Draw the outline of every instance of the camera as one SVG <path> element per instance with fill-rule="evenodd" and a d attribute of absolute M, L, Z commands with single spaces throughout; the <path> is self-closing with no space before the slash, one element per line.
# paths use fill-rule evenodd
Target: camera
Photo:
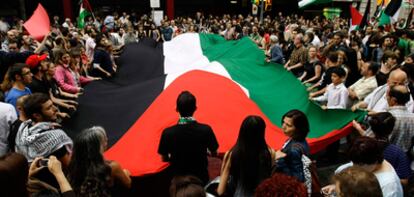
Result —
<path fill-rule="evenodd" d="M 46 159 L 40 159 L 38 162 L 38 166 L 41 167 L 45 166 L 46 168 L 48 165 L 48 161 L 50 160 Z"/>

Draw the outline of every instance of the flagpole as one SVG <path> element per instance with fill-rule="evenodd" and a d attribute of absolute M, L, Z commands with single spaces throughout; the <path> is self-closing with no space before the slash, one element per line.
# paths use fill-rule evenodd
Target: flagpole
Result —
<path fill-rule="evenodd" d="M 82 2 L 87 2 L 85 3 L 87 7 L 91 10 L 92 18 L 93 16 L 94 21 L 96 21 L 96 18 L 90 5 L 88 0 L 82 0 Z"/>
<path fill-rule="evenodd" d="M 263 24 L 263 19 L 264 5 L 264 0 L 261 0 L 261 4 L 260 5 L 261 9 L 260 14 L 260 24 Z"/>

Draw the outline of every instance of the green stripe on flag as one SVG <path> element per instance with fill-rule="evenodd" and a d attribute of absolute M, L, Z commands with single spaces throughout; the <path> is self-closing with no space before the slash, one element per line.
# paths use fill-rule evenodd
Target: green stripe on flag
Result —
<path fill-rule="evenodd" d="M 319 106 L 308 99 L 308 93 L 305 88 L 291 73 L 286 71 L 283 66 L 265 62 L 265 55 L 250 39 L 246 38 L 236 41 L 226 41 L 222 36 L 207 34 L 199 34 L 202 49 L 205 56 L 211 61 L 217 61 L 221 63 L 229 73 L 232 79 L 240 84 L 249 90 L 250 97 L 261 109 L 274 124 L 281 127 L 281 118 L 283 114 L 292 109 L 298 109 L 304 112 L 308 116 L 310 123 L 311 131 L 308 137 L 313 138 L 321 137 L 331 131 L 342 128 L 354 119 L 362 117 L 366 113 L 362 112 L 354 113 L 348 110 L 322 110 Z"/>
<path fill-rule="evenodd" d="M 82 28 L 80 29 L 84 28 L 85 22 L 86 17 L 92 14 L 85 9 L 84 8 L 82 4 L 81 3 L 80 13 L 78 19 L 78 28 Z"/>
<path fill-rule="evenodd" d="M 377 24 L 381 26 L 391 24 L 391 20 L 390 16 L 388 16 L 385 12 L 384 14 L 384 10 L 382 10 L 381 13 L 381 15 L 379 19 L 379 24 Z"/>

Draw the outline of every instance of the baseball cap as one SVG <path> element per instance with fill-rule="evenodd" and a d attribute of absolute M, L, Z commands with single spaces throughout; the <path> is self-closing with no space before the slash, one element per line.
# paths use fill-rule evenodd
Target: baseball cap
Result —
<path fill-rule="evenodd" d="M 45 60 L 48 56 L 47 54 L 40 55 L 34 54 L 35 55 L 30 55 L 26 60 L 26 64 L 31 68 L 35 68 L 41 61 Z"/>

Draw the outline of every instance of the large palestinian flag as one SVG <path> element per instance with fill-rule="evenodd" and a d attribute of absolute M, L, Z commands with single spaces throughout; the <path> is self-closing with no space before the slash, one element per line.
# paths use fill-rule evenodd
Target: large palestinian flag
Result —
<path fill-rule="evenodd" d="M 113 79 L 94 82 L 86 86 L 84 95 L 79 98 L 78 112 L 65 126 L 71 136 L 75 136 L 80 130 L 95 125 L 100 125 L 106 128 L 108 134 L 110 148 L 105 154 L 107 159 L 118 161 L 124 167 L 130 170 L 133 176 L 139 176 L 151 173 L 156 173 L 166 168 L 168 164 L 163 162 L 157 152 L 160 137 L 164 128 L 176 124 L 178 120 L 175 103 L 181 91 L 188 90 L 196 96 L 198 109 L 195 114 L 197 121 L 211 125 L 219 142 L 219 152 L 223 153 L 228 150 L 235 144 L 242 121 L 248 114 L 261 115 L 267 123 L 266 134 L 267 143 L 275 148 L 280 148 L 286 139 L 280 128 L 282 115 L 292 109 L 300 109 L 308 115 L 311 127 L 309 141 L 312 152 L 317 152 L 330 143 L 348 134 L 351 130 L 350 121 L 363 115 L 344 110 L 332 110 L 324 111 L 317 105 L 309 101 L 307 91 L 292 74 L 284 70 L 281 65 L 266 63 L 264 53 L 250 39 L 244 38 L 238 41 L 227 41 L 218 35 L 195 34 L 183 34 L 169 42 L 158 44 L 146 39 L 139 43 L 126 46 L 119 62 L 119 71 Z"/>

